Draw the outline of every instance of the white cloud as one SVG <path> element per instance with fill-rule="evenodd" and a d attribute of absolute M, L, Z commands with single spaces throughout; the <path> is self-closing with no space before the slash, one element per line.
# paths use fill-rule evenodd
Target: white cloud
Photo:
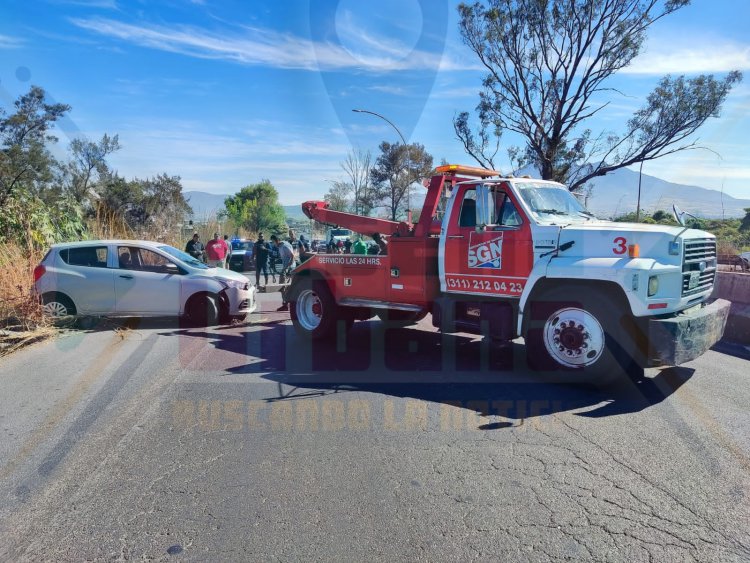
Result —
<path fill-rule="evenodd" d="M 366 39 L 370 47 L 369 51 L 355 57 L 344 47 L 328 42 L 316 42 L 286 33 L 260 28 L 245 28 L 242 35 L 210 32 L 193 26 L 177 25 L 164 26 L 130 24 L 107 18 L 72 18 L 70 22 L 79 27 L 95 33 L 142 46 L 200 58 L 226 60 L 249 65 L 259 65 L 286 69 L 323 70 L 364 69 L 375 72 L 439 69 L 444 70 L 466 70 L 467 66 L 443 57 L 439 54 L 413 50 L 406 59 L 396 55 L 398 48 L 386 48 L 375 38 L 370 37 Z"/>
<path fill-rule="evenodd" d="M 750 70 L 750 45 L 734 43 L 723 40 L 716 40 L 706 37 L 697 42 L 686 44 L 684 40 L 679 40 L 672 42 L 662 39 L 649 43 L 647 50 L 635 59 L 632 65 L 623 69 L 622 74 L 694 74 L 715 72 L 719 73 L 734 70 Z"/>
<path fill-rule="evenodd" d="M 321 196 L 328 188 L 324 178 L 335 178 L 341 174 L 339 163 L 350 148 L 348 141 L 338 134 L 332 141 L 330 128 L 305 128 L 304 135 L 298 130 L 267 121 L 243 122 L 227 134 L 216 134 L 214 129 L 207 132 L 200 123 L 188 121 L 163 120 L 156 122 L 135 123 L 118 133 L 123 148 L 109 158 L 113 168 L 126 177 L 149 177 L 163 172 L 180 175 L 185 190 L 198 190 L 214 193 L 232 193 L 245 185 L 267 178 L 279 189 L 282 203 L 291 204 Z M 260 124 L 267 125 L 262 136 L 250 135 Z M 99 134 L 91 133 L 90 138 L 97 138 Z"/>
<path fill-rule="evenodd" d="M 382 92 L 388 94 L 398 95 L 401 96 L 406 95 L 407 91 L 403 88 L 398 86 L 380 85 L 369 86 L 368 90 Z"/>
<path fill-rule="evenodd" d="M 118 9 L 118 6 L 116 0 L 48 0 L 51 4 L 66 5 L 79 6 L 91 8 Z"/>
<path fill-rule="evenodd" d="M 0 34 L 0 49 L 11 49 L 19 47 L 23 44 L 23 39 Z"/>

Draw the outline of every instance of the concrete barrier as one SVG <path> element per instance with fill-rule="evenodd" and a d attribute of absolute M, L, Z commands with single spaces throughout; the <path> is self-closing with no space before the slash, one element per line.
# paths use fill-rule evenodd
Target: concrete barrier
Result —
<path fill-rule="evenodd" d="M 732 303 L 725 331 L 724 338 L 731 341 L 750 345 L 750 273 L 719 271 L 717 274 L 712 298 L 726 299 Z"/>

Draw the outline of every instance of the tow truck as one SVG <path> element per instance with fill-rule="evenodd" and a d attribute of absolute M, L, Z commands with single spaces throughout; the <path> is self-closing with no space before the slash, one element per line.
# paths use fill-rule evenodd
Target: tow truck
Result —
<path fill-rule="evenodd" d="M 308 201 L 302 204 L 304 215 L 317 221 L 372 236 L 376 232 L 388 240 L 386 255 L 319 254 L 297 267 L 287 293 L 292 321 L 298 333 L 313 339 L 335 339 L 337 332 L 347 331 L 355 321 L 379 317 L 390 322 L 415 323 L 430 314 L 433 326 L 445 333 L 472 332 L 503 343 L 523 336 L 529 365 L 536 370 L 571 372 L 575 379 L 606 383 L 635 367 L 678 365 L 700 356 L 722 337 L 729 309 L 728 301 L 710 301 L 717 265 L 715 237 L 710 233 L 681 226 L 630 224 L 599 220 L 589 212 L 563 184 L 526 177 L 503 176 L 500 172 L 467 166 L 447 165 L 438 167 L 429 183 L 423 209 L 416 223 L 393 221 L 331 210 L 324 201 Z"/>

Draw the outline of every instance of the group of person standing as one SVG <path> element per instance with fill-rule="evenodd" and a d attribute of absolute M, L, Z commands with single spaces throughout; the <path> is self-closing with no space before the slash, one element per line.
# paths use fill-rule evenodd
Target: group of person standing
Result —
<path fill-rule="evenodd" d="M 277 248 L 281 265 L 280 282 L 284 283 L 294 267 L 295 256 L 294 249 L 289 241 L 283 240 L 273 233 L 270 238 L 270 243 L 266 242 L 264 238 L 264 234 L 260 232 L 254 246 L 253 253 L 255 260 L 256 287 L 260 287 L 260 277 L 262 272 L 266 286 L 268 284 L 269 270 L 269 262 L 271 255 L 272 248 Z M 304 250 L 304 237 L 300 237 L 301 255 Z M 275 281 L 275 268 L 272 268 L 271 274 Z"/>
<path fill-rule="evenodd" d="M 264 286 L 268 285 L 269 269 L 275 283 L 276 275 L 275 265 L 270 263 L 274 247 L 278 252 L 278 257 L 281 262 L 280 282 L 284 283 L 290 274 L 295 264 L 295 252 L 291 243 L 274 234 L 270 238 L 270 243 L 265 240 L 264 233 L 260 232 L 253 246 L 253 254 L 255 262 L 255 269 L 256 287 L 260 288 L 261 273 L 264 278 Z M 193 257 L 213 267 L 228 267 L 229 258 L 231 253 L 231 245 L 228 239 L 228 235 L 224 235 L 223 240 L 216 231 L 211 239 L 204 245 L 200 240 L 200 235 L 196 232 L 186 245 L 185 251 Z M 330 253 L 364 254 L 373 253 L 383 255 L 387 253 L 387 242 L 378 232 L 371 236 L 378 245 L 370 250 L 360 237 L 354 244 L 348 239 L 344 242 L 335 242 L 332 236 L 327 249 Z M 298 239 L 299 262 L 304 262 L 313 255 L 309 241 L 302 235 Z M 294 234 L 290 230 L 290 238 L 294 241 Z"/>
<path fill-rule="evenodd" d="M 231 246 L 226 234 L 223 238 L 219 238 L 219 234 L 215 232 L 212 239 L 208 241 L 205 246 L 201 241 L 199 234 L 195 233 L 192 238 L 186 243 L 185 251 L 193 257 L 213 267 L 227 267 L 231 250 Z"/>
<path fill-rule="evenodd" d="M 376 245 L 369 246 L 362 240 L 361 235 L 354 243 L 348 238 L 344 241 L 334 239 L 333 234 L 326 245 L 326 252 L 333 254 L 370 254 L 383 255 L 387 254 L 387 242 L 383 236 L 378 233 L 373 233 L 372 238 Z"/>

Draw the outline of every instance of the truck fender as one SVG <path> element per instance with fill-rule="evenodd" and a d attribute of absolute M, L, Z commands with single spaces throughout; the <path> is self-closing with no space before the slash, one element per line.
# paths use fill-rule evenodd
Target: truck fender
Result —
<path fill-rule="evenodd" d="M 524 312 L 530 296 L 539 286 L 540 281 L 546 279 L 547 268 L 552 256 L 548 256 L 541 259 L 536 262 L 526 282 L 519 302 L 516 334 L 522 335 Z"/>

